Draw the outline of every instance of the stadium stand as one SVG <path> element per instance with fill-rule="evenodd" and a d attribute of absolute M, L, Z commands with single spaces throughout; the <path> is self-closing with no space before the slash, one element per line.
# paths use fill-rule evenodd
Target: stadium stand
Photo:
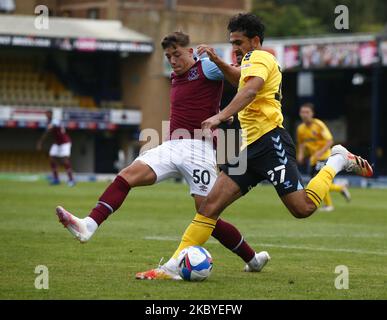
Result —
<path fill-rule="evenodd" d="M 48 155 L 45 151 L 40 152 L 32 150 L 33 151 L 26 151 L 4 151 L 0 152 L 0 172 L 27 172 L 31 173 L 42 172 L 47 172 Z"/>
<path fill-rule="evenodd" d="M 8 56 L 0 56 L 0 105 L 23 106 L 29 106 L 50 107 L 54 106 L 61 107 L 82 107 L 91 109 L 98 108 L 93 98 L 89 96 L 78 96 L 64 86 L 55 74 L 43 68 L 43 62 L 36 57 L 23 57 L 23 58 Z"/>

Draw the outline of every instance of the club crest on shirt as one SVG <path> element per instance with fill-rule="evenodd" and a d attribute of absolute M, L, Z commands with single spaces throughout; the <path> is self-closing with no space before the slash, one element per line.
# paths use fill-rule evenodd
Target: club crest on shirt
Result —
<path fill-rule="evenodd" d="M 191 69 L 188 74 L 188 80 L 191 81 L 195 80 L 199 78 L 199 73 L 197 67 L 195 67 Z"/>

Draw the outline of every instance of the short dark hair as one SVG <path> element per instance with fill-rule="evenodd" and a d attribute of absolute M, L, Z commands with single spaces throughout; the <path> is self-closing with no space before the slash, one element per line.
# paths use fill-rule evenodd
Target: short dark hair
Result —
<path fill-rule="evenodd" d="M 303 108 L 309 108 L 314 114 L 315 112 L 315 108 L 313 103 L 308 102 L 303 104 L 302 104 L 300 108 L 300 109 Z"/>
<path fill-rule="evenodd" d="M 242 14 L 244 13 L 239 13 L 231 18 L 229 21 L 228 28 L 229 32 L 243 32 L 245 36 L 251 39 L 258 35 L 260 39 L 261 46 L 264 39 L 264 35 L 265 27 L 260 18 L 250 13 Z"/>
<path fill-rule="evenodd" d="M 180 31 L 177 31 L 172 33 L 165 36 L 161 43 L 162 48 L 164 49 L 172 47 L 176 49 L 177 46 L 186 47 L 190 44 L 190 40 L 189 35 L 186 34 Z"/>

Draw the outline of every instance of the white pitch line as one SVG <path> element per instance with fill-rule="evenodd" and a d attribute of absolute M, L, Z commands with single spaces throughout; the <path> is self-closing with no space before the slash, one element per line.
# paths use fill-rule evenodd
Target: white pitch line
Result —
<path fill-rule="evenodd" d="M 312 247 L 292 245 L 282 245 L 267 243 L 252 243 L 248 243 L 253 246 L 266 247 L 270 247 L 288 249 L 304 250 L 315 251 L 336 252 L 340 252 L 360 254 L 366 254 L 383 256 L 387 256 L 387 252 L 379 251 L 370 251 L 358 249 L 338 248 L 316 247 Z M 143 238 L 146 240 L 171 241 L 179 241 L 180 238 L 164 236 L 148 236 Z M 207 241 L 211 243 L 219 244 L 219 242 L 212 240 Z"/>

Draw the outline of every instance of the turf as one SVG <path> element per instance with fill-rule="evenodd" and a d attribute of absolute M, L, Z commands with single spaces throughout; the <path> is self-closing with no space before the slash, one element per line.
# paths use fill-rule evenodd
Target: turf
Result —
<path fill-rule="evenodd" d="M 261 273 L 250 274 L 242 272 L 244 262 L 213 240 L 205 245 L 214 258 L 214 269 L 210 279 L 201 283 L 162 281 L 140 281 L 134 279 L 135 273 L 156 266 L 162 256 L 168 258 L 175 248 L 182 233 L 194 214 L 193 204 L 186 185 L 170 183 L 132 190 L 124 205 L 98 231 L 89 243 L 80 245 L 58 222 L 54 212 L 55 205 L 62 205 L 81 216 L 86 216 L 107 183 L 80 183 L 72 189 L 64 185 L 52 187 L 43 182 L 10 182 L 0 181 L 0 299 L 387 299 L 387 205 L 386 190 L 352 189 L 353 201 L 347 205 L 338 193 L 333 195 L 336 211 L 329 213 L 320 212 L 305 220 L 297 220 L 288 213 L 270 186 L 258 187 L 226 210 L 223 217 L 237 225 L 250 243 L 258 250 L 268 250 L 272 259 Z M 36 290 L 34 283 L 37 276 L 34 272 L 36 265 L 46 265 L 49 271 L 49 290 Z M 349 269 L 349 290 L 339 290 L 335 288 L 335 267 L 343 264 Z"/>

